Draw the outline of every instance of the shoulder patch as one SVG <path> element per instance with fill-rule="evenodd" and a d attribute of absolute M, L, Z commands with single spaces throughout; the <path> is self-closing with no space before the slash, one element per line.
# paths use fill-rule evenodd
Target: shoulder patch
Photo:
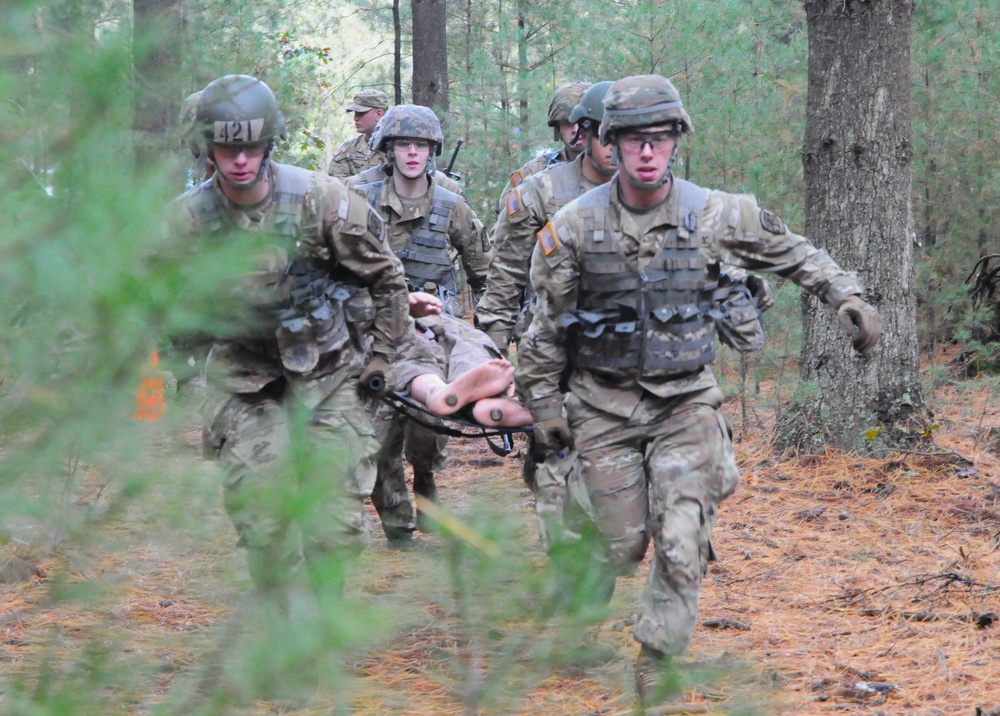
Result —
<path fill-rule="evenodd" d="M 559 244 L 556 234 L 550 221 L 537 233 L 539 243 L 544 255 L 548 256 L 553 253 Z"/>
<path fill-rule="evenodd" d="M 509 193 L 507 197 L 507 212 L 508 216 L 512 216 L 520 211 L 522 205 L 519 190 L 516 185 Z"/>
<path fill-rule="evenodd" d="M 525 177 L 522 171 L 518 170 L 510 175 L 510 181 L 513 187 L 517 187 L 523 182 Z"/>
<path fill-rule="evenodd" d="M 768 210 L 762 208 L 760 211 L 760 221 L 762 228 L 770 233 L 778 235 L 786 233 L 787 229 L 782 220 L 774 213 Z"/>

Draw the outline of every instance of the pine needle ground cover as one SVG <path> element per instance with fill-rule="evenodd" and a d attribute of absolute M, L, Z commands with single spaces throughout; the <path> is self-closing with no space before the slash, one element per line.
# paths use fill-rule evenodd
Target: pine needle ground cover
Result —
<path fill-rule="evenodd" d="M 681 663 L 693 699 L 703 704 L 703 714 L 900 714 L 923 716 L 985 713 L 1000 705 L 1000 443 L 1000 404 L 988 379 L 950 381 L 930 396 L 938 426 L 931 449 L 863 458 L 834 453 L 818 456 L 775 455 L 766 424 L 739 426 L 735 401 L 725 406 L 737 424 L 737 453 L 743 480 L 721 510 L 713 541 L 719 560 L 710 566 L 692 647 Z M 490 572 L 445 534 L 421 535 L 414 551 L 390 551 L 378 532 L 352 571 L 348 598 L 385 607 L 393 621 L 363 646 L 343 653 L 343 672 L 323 682 L 309 702 L 293 707 L 261 700 L 218 708 L 220 714 L 635 714 L 631 673 L 636 651 L 631 635 L 648 560 L 634 577 L 622 579 L 607 611 L 584 622 L 539 618 L 529 602 L 547 589 L 531 580 L 547 561 L 538 546 L 531 494 L 521 482 L 519 458 L 493 456 L 479 440 L 453 440 L 449 466 L 438 476 L 442 505 L 468 528 L 485 535 L 500 555 L 517 552 L 519 561 L 493 557 Z M 0 586 L 0 708 L 9 713 L 13 690 L 34 691 L 33 704 L 66 702 L 60 713 L 86 713 L 72 703 L 101 703 L 105 714 L 172 713 L 170 694 L 197 675 L 225 644 L 225 628 L 248 584 L 235 536 L 219 504 L 207 510 L 197 530 L 173 532 L 156 523 L 154 504 L 134 506 L 104 523 L 110 539 L 84 548 L 66 544 L 42 553 L 16 541 L 3 545 L 4 582 Z M 177 449 L 197 452 L 199 432 L 189 426 L 169 437 L 150 435 L 151 460 Z M 88 474 L 74 500 L 94 506 L 102 501 L 102 475 Z M 101 583 L 99 597 L 67 600 L 63 595 Z M 504 521 L 482 517 L 484 506 Z M 83 700 L 86 688 L 101 692 Z"/>

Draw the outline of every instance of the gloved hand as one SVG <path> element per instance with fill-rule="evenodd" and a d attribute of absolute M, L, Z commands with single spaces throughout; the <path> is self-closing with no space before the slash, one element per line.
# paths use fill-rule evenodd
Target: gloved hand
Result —
<path fill-rule="evenodd" d="M 488 331 L 487 334 L 501 352 L 502 356 L 507 357 L 510 340 L 508 331 L 502 330 Z"/>
<path fill-rule="evenodd" d="M 395 389 L 395 372 L 393 366 L 382 356 L 374 355 L 363 371 L 359 379 L 362 388 L 374 397 L 379 398 L 383 397 Z"/>
<path fill-rule="evenodd" d="M 533 435 L 536 443 L 545 450 L 552 452 L 556 452 L 574 447 L 574 440 L 568 422 L 562 414 L 537 422 L 533 426 Z"/>
<path fill-rule="evenodd" d="M 875 345 L 881 335 L 882 327 L 882 321 L 876 309 L 856 295 L 852 295 L 843 301 L 837 309 L 837 314 L 841 327 L 851 336 L 854 349 L 863 353 Z"/>
<path fill-rule="evenodd" d="M 763 277 L 753 274 L 749 274 L 746 279 L 746 284 L 753 298 L 756 299 L 758 311 L 764 312 L 773 306 L 775 302 L 774 296 L 771 284 Z"/>

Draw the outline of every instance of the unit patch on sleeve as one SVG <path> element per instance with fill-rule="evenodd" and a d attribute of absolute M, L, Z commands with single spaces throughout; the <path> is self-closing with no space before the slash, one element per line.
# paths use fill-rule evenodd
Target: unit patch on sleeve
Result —
<path fill-rule="evenodd" d="M 773 212 L 762 208 L 760 211 L 760 222 L 762 227 L 769 232 L 778 235 L 786 233 L 786 228 L 782 220 Z"/>
<path fill-rule="evenodd" d="M 510 181 L 513 187 L 516 187 L 521 184 L 524 180 L 524 175 L 522 171 L 519 170 L 510 175 Z"/>
<path fill-rule="evenodd" d="M 510 192 L 507 197 L 507 210 L 508 216 L 512 216 L 518 212 L 521 208 L 521 199 L 516 185 Z"/>
<path fill-rule="evenodd" d="M 559 245 L 556 235 L 551 223 L 549 221 L 537 234 L 540 246 L 545 256 L 549 256 Z"/>

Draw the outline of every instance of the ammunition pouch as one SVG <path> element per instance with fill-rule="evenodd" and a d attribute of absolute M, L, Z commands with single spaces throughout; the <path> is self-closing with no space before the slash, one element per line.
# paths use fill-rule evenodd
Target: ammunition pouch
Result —
<path fill-rule="evenodd" d="M 274 313 L 278 326 L 275 333 L 282 365 L 291 372 L 306 374 L 314 369 L 322 357 L 339 352 L 353 339 L 356 348 L 361 349 L 363 338 L 372 324 L 376 312 L 368 290 L 334 281 L 326 270 L 315 267 L 309 260 L 297 259 L 290 263 L 284 277 L 288 297 L 283 308 Z"/>
<path fill-rule="evenodd" d="M 713 303 L 712 315 L 715 320 L 719 338 L 725 345 L 740 352 L 751 352 L 759 350 L 763 344 L 764 338 L 762 324 L 760 318 L 761 313 L 757 306 L 757 302 L 744 281 L 733 279 L 724 272 L 720 277 L 720 288 L 717 293 L 718 300 Z"/>

